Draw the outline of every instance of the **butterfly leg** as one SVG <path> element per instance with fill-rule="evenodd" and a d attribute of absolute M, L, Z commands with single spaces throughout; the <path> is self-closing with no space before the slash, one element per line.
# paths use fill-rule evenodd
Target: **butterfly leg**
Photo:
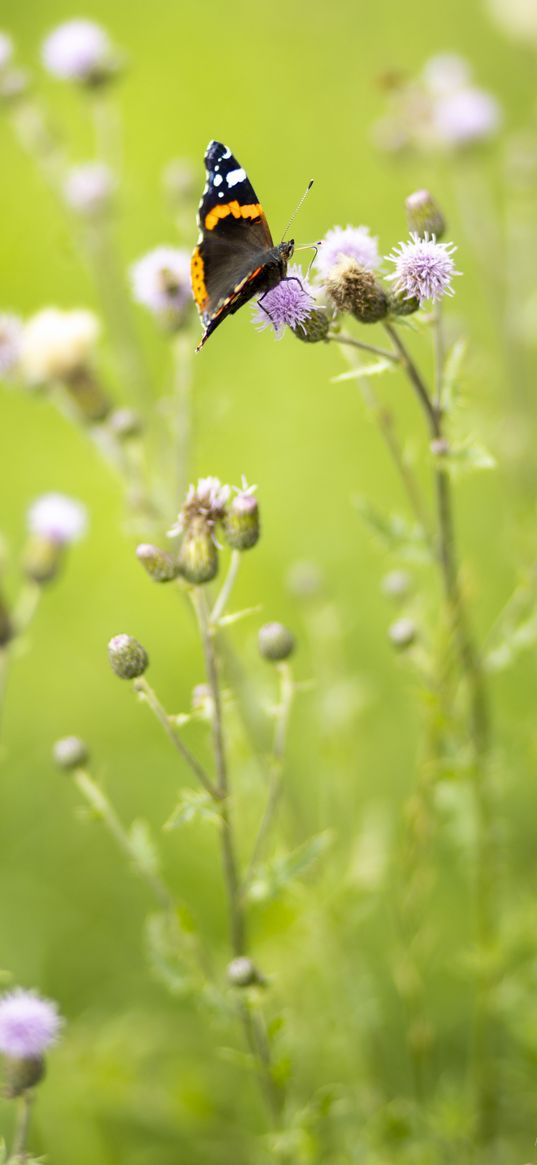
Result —
<path fill-rule="evenodd" d="M 267 308 L 263 307 L 263 301 L 269 293 L 267 290 L 257 301 L 257 304 L 261 309 L 268 317 L 272 324 L 273 322 L 273 318 Z"/>

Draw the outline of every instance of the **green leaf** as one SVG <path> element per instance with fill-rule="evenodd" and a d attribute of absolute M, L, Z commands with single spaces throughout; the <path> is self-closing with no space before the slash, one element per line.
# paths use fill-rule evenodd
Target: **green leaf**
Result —
<path fill-rule="evenodd" d="M 185 995 L 200 986 L 200 976 L 194 963 L 192 935 L 183 931 L 179 915 L 170 915 L 166 913 L 158 913 L 148 916 L 145 926 L 145 941 L 149 964 L 155 977 L 173 995 Z"/>
<path fill-rule="evenodd" d="M 445 461 L 451 475 L 458 477 L 476 471 L 490 470 L 496 468 L 496 462 L 493 456 L 485 446 L 478 442 L 468 441 L 460 445 L 450 447 L 449 452 L 445 457 Z"/>
<path fill-rule="evenodd" d="M 186 824 L 196 823 L 201 821 L 220 826 L 221 818 L 210 795 L 204 790 L 194 790 L 186 789 L 180 795 L 176 806 L 170 817 L 164 825 L 164 830 L 171 830 Z"/>
<path fill-rule="evenodd" d="M 352 380 L 357 380 L 379 375 L 387 371 L 392 372 L 397 365 L 396 362 L 382 358 L 367 364 L 361 365 L 350 370 L 337 375 L 331 378 L 331 383 L 337 383 Z"/>
<path fill-rule="evenodd" d="M 407 560 L 421 562 L 430 561 L 430 551 L 426 543 L 423 530 L 416 524 L 410 522 L 400 514 L 384 514 L 373 506 L 365 497 L 359 497 L 353 501 L 363 521 L 383 547 Z"/>
<path fill-rule="evenodd" d="M 248 897 L 253 901 L 267 901 L 276 897 L 289 887 L 292 882 L 307 873 L 318 861 L 332 842 L 332 832 L 327 830 L 312 837 L 296 849 L 289 853 L 277 855 L 268 862 L 259 868 L 248 889 Z"/>
<path fill-rule="evenodd" d="M 537 612 L 535 586 L 527 586 L 519 588 L 507 605 L 495 628 L 491 646 L 486 654 L 485 661 L 487 669 L 492 672 L 499 672 L 511 666 L 524 652 L 533 648 L 537 643 Z"/>
<path fill-rule="evenodd" d="M 160 869 L 160 857 L 148 823 L 142 819 L 137 819 L 132 823 L 129 833 L 129 839 L 135 862 L 139 869 L 152 875 L 157 875 Z"/>

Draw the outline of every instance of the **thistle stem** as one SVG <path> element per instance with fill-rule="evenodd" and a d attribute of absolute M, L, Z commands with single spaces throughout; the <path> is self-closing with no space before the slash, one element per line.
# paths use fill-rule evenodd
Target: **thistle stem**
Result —
<path fill-rule="evenodd" d="M 170 741 L 214 801 L 219 799 L 219 792 L 211 779 L 197 759 L 181 739 L 176 729 L 172 724 L 168 715 L 155 693 L 143 676 L 135 680 L 133 685 L 135 690 L 147 704 L 163 728 Z"/>
<path fill-rule="evenodd" d="M 239 570 L 241 558 L 241 551 L 234 549 L 231 555 L 228 571 L 224 582 L 210 615 L 210 623 L 214 625 L 218 623 L 224 612 L 230 597 Z"/>
<path fill-rule="evenodd" d="M 378 356 L 395 363 L 399 363 L 399 358 L 394 352 L 356 339 L 345 334 L 341 334 L 337 333 L 329 333 L 327 339 L 332 342 L 350 346 L 358 349 Z"/>
<path fill-rule="evenodd" d="M 31 1091 L 27 1090 L 20 1096 L 18 1101 L 16 1121 L 12 1146 L 7 1165 L 18 1165 L 23 1162 L 26 1156 L 26 1150 L 33 1099 L 33 1095 Z"/>
<path fill-rule="evenodd" d="M 283 769 L 289 719 L 295 691 L 291 669 L 288 663 L 283 662 L 278 665 L 280 688 L 280 696 L 276 717 L 270 771 L 270 780 L 267 800 L 257 835 L 255 839 L 249 866 L 244 882 L 243 893 L 247 890 L 260 859 L 277 810 L 282 791 L 284 774 Z"/>

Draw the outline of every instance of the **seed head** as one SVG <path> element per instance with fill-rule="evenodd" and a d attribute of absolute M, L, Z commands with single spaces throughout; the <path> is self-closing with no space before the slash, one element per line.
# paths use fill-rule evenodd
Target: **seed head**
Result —
<path fill-rule="evenodd" d="M 342 258 L 331 270 L 324 283 L 328 294 L 338 311 L 351 313 L 362 323 L 374 323 L 386 317 L 388 313 L 388 296 L 372 272 L 359 264 L 353 258 Z"/>

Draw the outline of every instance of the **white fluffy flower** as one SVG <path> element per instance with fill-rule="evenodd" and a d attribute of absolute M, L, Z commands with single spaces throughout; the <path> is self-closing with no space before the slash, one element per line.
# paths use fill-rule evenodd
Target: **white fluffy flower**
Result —
<path fill-rule="evenodd" d="M 112 49 L 107 33 L 100 25 L 86 19 L 75 19 L 58 26 L 46 39 L 42 48 L 42 60 L 47 70 L 58 79 L 85 82 L 94 80 L 106 75 L 110 70 L 112 59 Z"/>
<path fill-rule="evenodd" d="M 0 30 L 0 71 L 4 71 L 11 62 L 13 55 L 13 43 L 9 35 Z"/>
<path fill-rule="evenodd" d="M 7 314 L 0 314 L 0 378 L 14 371 L 19 363 L 21 351 L 21 340 L 23 327 L 22 322 L 16 315 Z"/>
<path fill-rule="evenodd" d="M 439 141 L 447 147 L 457 147 L 471 145 L 488 139 L 496 133 L 501 125 L 502 117 L 500 105 L 493 95 L 476 87 L 468 87 L 444 95 L 439 98 L 434 109 L 433 118 L 434 131 Z"/>
<path fill-rule="evenodd" d="M 28 510 L 28 528 L 30 533 L 60 545 L 66 545 L 81 539 L 87 529 L 87 510 L 83 504 L 63 494 L 53 492 L 40 496 Z"/>
<path fill-rule="evenodd" d="M 68 173 L 65 180 L 63 190 L 65 200 L 67 204 L 75 213 L 86 216 L 90 216 L 99 212 L 109 205 L 114 189 L 114 181 L 113 176 L 107 166 L 100 162 L 90 162 L 72 168 Z"/>
<path fill-rule="evenodd" d="M 514 40 L 537 42 L 537 0 L 487 0 L 487 4 L 491 17 L 502 31 Z"/>
<path fill-rule="evenodd" d="M 352 258 L 361 266 L 369 270 L 375 270 L 379 264 L 378 241 L 376 237 L 371 236 L 369 228 L 365 226 L 354 227 L 349 225 L 344 228 L 337 226 L 330 229 L 327 233 L 316 256 L 314 264 L 316 270 L 321 278 L 326 278 L 343 257 Z"/>
<path fill-rule="evenodd" d="M 185 250 L 165 246 L 161 246 L 149 252 L 132 265 L 130 274 L 133 296 L 136 301 L 150 310 L 154 315 L 163 319 L 180 319 L 192 301 L 190 274 L 190 254 Z"/>
<path fill-rule="evenodd" d="M 423 70 L 423 78 L 426 86 L 433 95 L 440 95 L 452 92 L 469 84 L 471 77 L 471 72 L 469 64 L 464 58 L 456 54 L 447 53 L 434 56 L 427 61 Z"/>
<path fill-rule="evenodd" d="M 93 352 L 100 330 L 99 320 L 91 311 L 80 309 L 65 311 L 55 308 L 46 308 L 39 312 L 26 323 L 23 331 L 21 347 L 21 361 L 24 373 L 30 383 L 41 383 L 56 379 L 66 379 L 87 364 Z"/>

